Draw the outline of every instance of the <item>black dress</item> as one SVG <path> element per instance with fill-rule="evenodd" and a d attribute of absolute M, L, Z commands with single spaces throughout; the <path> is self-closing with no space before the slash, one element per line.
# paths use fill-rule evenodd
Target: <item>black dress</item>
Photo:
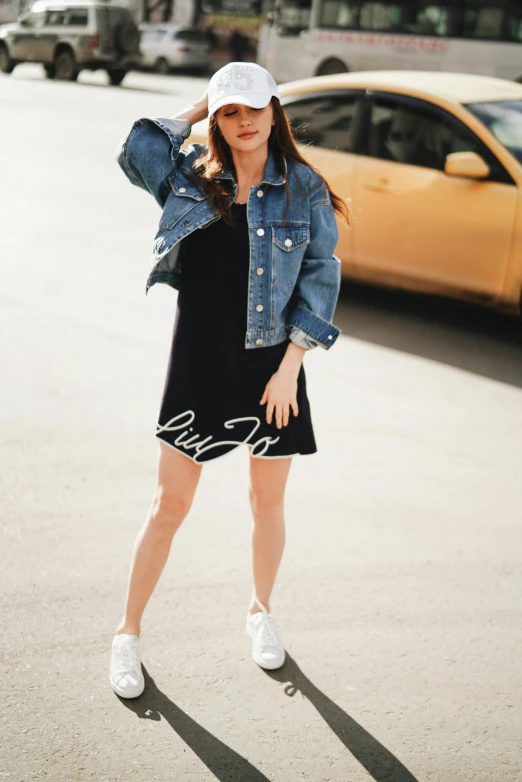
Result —
<path fill-rule="evenodd" d="M 277 429 L 274 414 L 270 426 L 266 421 L 266 404 L 260 405 L 266 384 L 277 370 L 286 351 L 288 339 L 276 345 L 252 349 L 245 349 L 249 266 L 249 243 L 246 204 L 232 204 L 233 226 L 221 218 L 202 229 L 196 230 L 185 239 L 180 249 L 182 269 L 170 358 L 156 433 L 161 440 L 199 464 L 224 456 L 243 443 L 252 448 L 251 455 L 266 458 L 280 458 L 317 452 L 307 395 L 304 367 L 300 368 L 297 394 L 298 416 L 290 409 L 288 426 Z"/>

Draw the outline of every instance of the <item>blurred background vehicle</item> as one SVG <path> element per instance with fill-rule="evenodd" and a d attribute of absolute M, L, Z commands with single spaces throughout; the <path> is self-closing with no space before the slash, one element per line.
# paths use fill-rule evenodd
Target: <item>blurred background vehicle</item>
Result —
<path fill-rule="evenodd" d="M 193 71 L 205 75 L 209 73 L 210 59 L 210 47 L 208 37 L 203 30 L 166 24 L 158 24 L 144 23 L 140 26 L 141 36 L 140 48 L 142 55 L 141 67 L 151 69 L 161 74 L 166 74 L 175 69 L 181 69 Z"/>
<path fill-rule="evenodd" d="M 268 14 L 268 23 L 263 26 L 259 39 L 258 61 L 266 66 L 278 81 L 283 82 L 304 77 L 360 70 L 394 69 L 455 71 L 481 74 L 516 80 L 522 80 L 522 3 L 514 0 L 371 0 L 275 0 L 275 6 Z"/>
<path fill-rule="evenodd" d="M 350 203 L 351 227 L 339 220 L 340 233 L 336 253 L 340 257 L 345 278 L 467 299 L 514 313 L 520 312 L 522 285 L 522 85 L 510 81 L 474 75 L 400 71 L 328 75 L 280 85 L 282 102 L 304 156 L 324 175 L 334 191 Z M 207 122 L 195 124 L 189 142 L 205 142 Z"/>
<path fill-rule="evenodd" d="M 0 71 L 10 74 L 18 63 L 35 62 L 42 63 L 48 78 L 75 81 L 82 69 L 94 70 L 106 69 L 111 85 L 120 85 L 128 70 L 139 65 L 141 57 L 139 50 L 139 32 L 128 9 L 92 0 L 69 0 L 63 3 L 50 0 L 36 0 L 29 10 L 20 16 L 17 22 L 0 26 Z"/>

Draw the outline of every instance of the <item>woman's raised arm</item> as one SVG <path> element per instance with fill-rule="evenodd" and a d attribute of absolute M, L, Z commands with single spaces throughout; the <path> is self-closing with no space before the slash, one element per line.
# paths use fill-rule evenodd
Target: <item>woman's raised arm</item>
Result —
<path fill-rule="evenodd" d="M 116 160 L 131 183 L 149 192 L 155 199 L 163 209 L 169 190 L 167 179 L 180 162 L 183 153 L 181 147 L 190 134 L 192 124 L 205 118 L 208 114 L 208 103 L 206 93 L 199 100 L 173 117 L 167 118 L 143 118 L 136 121 L 127 135 L 123 138 L 116 151 Z"/>

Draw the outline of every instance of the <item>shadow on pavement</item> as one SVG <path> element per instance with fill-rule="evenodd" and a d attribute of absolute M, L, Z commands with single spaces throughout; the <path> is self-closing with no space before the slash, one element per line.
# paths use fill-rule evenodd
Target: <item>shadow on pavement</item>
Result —
<path fill-rule="evenodd" d="M 280 670 L 266 672 L 269 677 L 281 683 L 286 683 L 284 691 L 287 696 L 293 697 L 299 692 L 311 703 L 333 732 L 374 780 L 386 780 L 390 782 L 419 782 L 413 775 L 394 755 L 310 681 L 301 670 L 291 656 L 287 653 L 284 666 Z"/>
<path fill-rule="evenodd" d="M 175 96 L 181 94 L 174 88 L 174 83 L 170 89 L 166 87 L 164 88 L 146 85 L 142 86 L 134 86 L 128 85 L 125 80 L 121 86 L 113 86 L 105 82 L 101 83 L 81 79 L 81 73 L 78 82 L 59 82 L 75 88 L 90 88 L 120 90 L 138 92 L 144 92 L 154 94 L 163 94 L 171 96 Z M 13 80 L 28 81 L 48 83 L 57 83 L 48 81 L 43 74 L 35 73 L 24 73 L 13 78 Z"/>
<path fill-rule="evenodd" d="M 284 666 L 276 671 L 264 671 L 269 678 L 286 685 L 283 692 L 291 698 L 299 692 L 307 698 L 337 737 L 365 769 L 373 780 L 393 782 L 419 782 L 396 757 L 307 678 L 288 652 Z M 177 734 L 193 751 L 218 780 L 226 781 L 237 780 L 244 782 L 269 782 L 268 778 L 247 760 L 214 736 L 169 699 L 164 693 L 159 690 L 143 665 L 146 687 L 144 694 L 138 698 L 129 700 L 119 698 L 123 704 L 140 718 L 158 721 L 163 717 Z"/>
<path fill-rule="evenodd" d="M 186 743 L 218 780 L 225 782 L 240 780 L 244 782 L 270 782 L 268 778 L 246 759 L 218 739 L 181 709 L 159 690 L 142 664 L 146 686 L 144 694 L 135 700 L 119 700 L 140 718 L 158 721 L 163 717 L 182 740 Z"/>
<path fill-rule="evenodd" d="M 125 81 L 119 86 L 115 86 L 87 81 L 80 80 L 77 84 L 82 88 L 92 88 L 118 90 L 138 92 L 144 92 L 154 94 L 163 94 L 171 96 L 175 96 L 180 94 L 174 89 L 166 89 L 149 86 L 131 86 L 125 83 Z"/>
<path fill-rule="evenodd" d="M 345 335 L 449 365 L 517 387 L 522 387 L 522 324 L 520 319 L 475 305 L 446 298 L 366 285 L 344 280 L 342 286 L 334 321 Z"/>

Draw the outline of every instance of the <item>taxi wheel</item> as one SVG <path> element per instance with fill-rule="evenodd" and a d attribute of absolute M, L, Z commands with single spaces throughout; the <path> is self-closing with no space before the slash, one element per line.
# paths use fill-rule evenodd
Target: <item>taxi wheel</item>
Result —
<path fill-rule="evenodd" d="M 344 63 L 340 59 L 334 58 L 330 58 L 321 64 L 317 72 L 316 76 L 330 75 L 338 73 L 343 73 L 348 71 L 348 69 Z"/>
<path fill-rule="evenodd" d="M 0 72 L 7 74 L 11 74 L 16 64 L 10 59 L 9 54 L 7 47 L 3 43 L 0 46 Z"/>

